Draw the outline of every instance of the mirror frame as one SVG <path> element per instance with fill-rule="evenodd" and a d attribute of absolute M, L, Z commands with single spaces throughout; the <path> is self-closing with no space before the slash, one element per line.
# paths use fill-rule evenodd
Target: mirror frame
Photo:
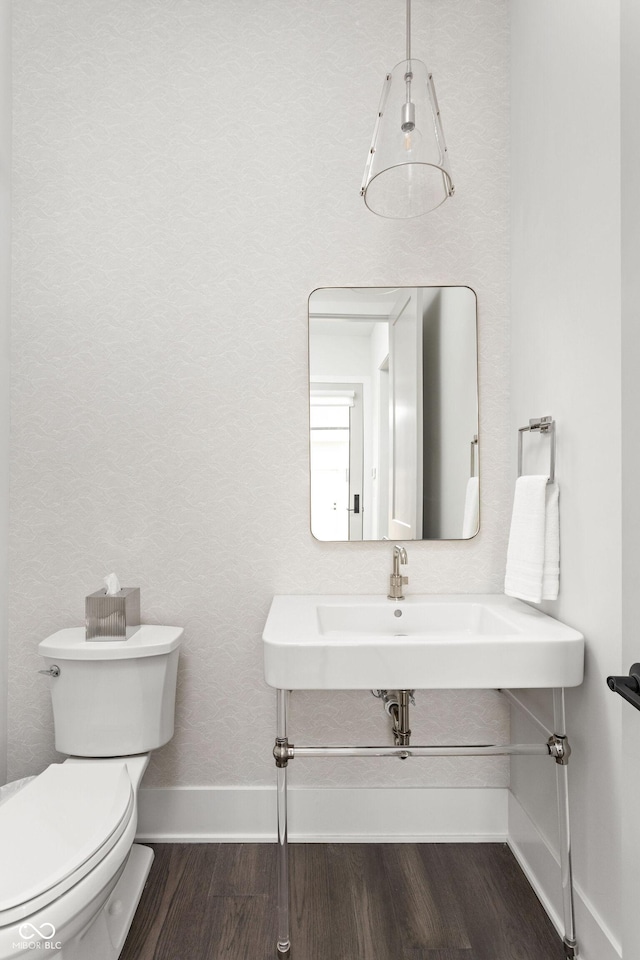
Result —
<path fill-rule="evenodd" d="M 373 286 L 322 286 L 314 288 L 309 295 L 307 308 L 308 356 L 308 368 L 307 372 L 309 413 L 309 488 L 310 492 L 309 519 L 311 535 L 320 543 L 365 543 L 401 541 L 415 543 L 421 540 L 431 542 L 455 542 L 472 540 L 480 531 L 481 526 L 480 503 L 480 448 L 479 431 L 480 409 L 479 385 L 478 314 L 478 297 L 476 291 L 468 284 L 382 284 Z M 312 299 L 315 294 L 325 291 L 346 292 L 365 291 L 442 290 L 448 289 L 469 290 L 473 296 L 474 312 L 475 361 L 474 365 L 475 383 L 474 395 L 475 401 L 475 418 L 476 430 L 470 443 L 470 462 L 469 479 L 473 477 L 477 478 L 477 526 L 474 533 L 466 537 L 426 537 L 408 539 L 401 536 L 366 539 L 355 538 L 342 540 L 321 539 L 316 536 L 311 525 L 311 491 L 312 487 L 311 464 L 311 391 L 313 382 L 311 368 L 311 339 Z M 468 498 L 470 486 L 468 482 L 467 493 Z"/>

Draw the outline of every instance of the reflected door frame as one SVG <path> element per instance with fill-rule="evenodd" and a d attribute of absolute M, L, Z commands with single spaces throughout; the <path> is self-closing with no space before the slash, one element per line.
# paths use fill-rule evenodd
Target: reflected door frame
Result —
<path fill-rule="evenodd" d="M 389 452 L 389 538 L 396 540 L 411 540 L 422 539 L 423 493 L 423 367 L 422 344 L 422 292 L 420 288 L 410 288 L 402 291 L 389 317 L 389 427 L 390 433 Z"/>

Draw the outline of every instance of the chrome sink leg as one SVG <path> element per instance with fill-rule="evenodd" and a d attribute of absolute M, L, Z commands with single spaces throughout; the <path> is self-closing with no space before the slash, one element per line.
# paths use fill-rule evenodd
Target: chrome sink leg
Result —
<path fill-rule="evenodd" d="M 554 730 L 555 751 L 551 751 L 556 760 L 557 795 L 563 906 L 564 927 L 565 933 L 563 942 L 567 960 L 573 960 L 578 957 L 578 948 L 576 939 L 571 852 L 571 844 L 568 787 L 568 762 L 570 751 L 566 738 L 565 704 L 563 688 L 555 688 L 553 692 Z"/>
<path fill-rule="evenodd" d="M 288 958 L 290 954 L 289 891 L 287 816 L 287 773 L 288 761 L 282 749 L 287 747 L 287 722 L 288 690 L 277 689 L 277 734 L 275 755 L 277 772 L 277 831 L 278 835 L 277 866 L 277 911 L 278 917 L 277 938 L 277 958 Z M 277 755 L 280 747 L 280 756 Z"/>

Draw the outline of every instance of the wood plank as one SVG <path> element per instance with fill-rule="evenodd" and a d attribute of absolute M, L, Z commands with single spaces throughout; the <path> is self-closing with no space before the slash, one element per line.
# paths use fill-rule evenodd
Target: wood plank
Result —
<path fill-rule="evenodd" d="M 210 934 L 207 952 L 199 953 L 182 952 L 174 954 L 173 960 L 185 960 L 192 957 L 201 960 L 274 960 L 276 953 L 276 928 L 274 920 L 273 903 L 270 897 L 261 895 L 255 896 L 213 897 L 205 921 Z M 297 951 L 296 956 L 301 960 L 303 955 Z"/>
<path fill-rule="evenodd" d="M 389 923 L 389 911 L 385 907 L 390 896 L 382 868 L 380 847 L 374 844 L 326 844 L 297 845 L 292 846 L 292 942 L 301 940 L 300 957 L 314 957 L 321 943 L 323 955 L 331 956 L 333 960 L 383 960 L 396 955 L 398 946 L 393 923 Z"/>
<path fill-rule="evenodd" d="M 430 951 L 439 952 L 445 948 L 468 950 L 471 946 L 467 932 L 463 912 L 457 908 L 455 892 L 447 882 L 446 874 L 435 874 L 426 868 L 419 844 L 385 844 L 382 850 L 382 856 L 385 874 L 391 896 L 390 906 L 394 913 L 396 926 L 402 933 L 402 948 L 409 958 L 415 951 L 417 956 L 426 953 L 430 958 Z"/>
<path fill-rule="evenodd" d="M 174 896 L 186 872 L 188 881 L 190 876 L 189 855 L 192 851 L 192 844 L 146 844 L 154 850 L 154 859 L 149 876 L 143 892 L 140 904 L 119 960 L 153 960 L 157 943 L 160 937 Z"/>
<path fill-rule="evenodd" d="M 548 917 L 506 845 L 486 844 L 448 844 L 446 851 L 435 851 L 435 856 L 441 858 L 437 871 L 449 870 L 458 901 L 463 908 L 473 950 L 473 960 L 493 960 L 516 957 L 520 960 L 562 960 L 564 953 L 562 943 Z"/>
<path fill-rule="evenodd" d="M 479 873 L 490 897 L 502 894 L 506 915 L 503 925 L 512 948 L 525 960 L 529 957 L 533 960 L 556 960 L 563 960 L 565 954 L 561 939 L 510 850 L 506 845 L 490 845 L 486 857 L 480 865 Z M 498 887 L 497 878 L 501 881 Z"/>
<path fill-rule="evenodd" d="M 219 844 L 191 844 L 183 852 L 186 862 L 179 882 L 172 886 L 163 922 L 152 952 L 146 960 L 173 960 L 184 957 L 209 957 L 212 937 L 212 929 L 208 922 L 210 899 L 208 895 L 209 878 L 219 852 Z"/>
<path fill-rule="evenodd" d="M 406 950 L 403 947 L 402 960 L 475 960 L 475 957 L 471 949 L 443 948 L 439 948 L 424 950 L 419 948 Z"/>
<path fill-rule="evenodd" d="M 347 948 L 340 929 L 334 929 L 331 942 L 341 960 L 387 960 L 398 955 L 398 933 L 392 913 L 388 909 L 390 893 L 384 872 L 382 856 L 382 845 L 370 844 L 343 845 L 348 849 L 342 851 L 338 845 L 329 845 L 328 850 L 334 882 L 332 904 L 341 903 L 350 923 L 353 939 Z"/>
<path fill-rule="evenodd" d="M 342 924 L 338 914 L 331 913 L 331 892 L 332 880 L 329 869 L 325 846 L 316 844 L 295 844 L 290 846 L 290 887 L 291 933 L 292 942 L 295 946 L 294 958 L 313 957 L 319 943 L 326 941 L 325 927 L 328 921 L 331 927 Z M 274 887 L 274 910 L 276 904 Z M 331 954 L 327 950 L 326 957 Z"/>
<path fill-rule="evenodd" d="M 209 896 L 251 896 L 262 895 L 271 896 L 276 888 L 276 866 L 275 845 L 256 843 L 227 843 L 218 845 L 219 849 L 212 870 L 209 883 Z"/>

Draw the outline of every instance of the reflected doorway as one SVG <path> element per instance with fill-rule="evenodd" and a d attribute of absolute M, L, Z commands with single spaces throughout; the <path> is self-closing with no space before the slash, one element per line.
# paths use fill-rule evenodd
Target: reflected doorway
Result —
<path fill-rule="evenodd" d="M 343 383 L 313 382 L 310 393 L 311 527 L 316 539 L 334 541 L 363 540 L 363 383 Z"/>

